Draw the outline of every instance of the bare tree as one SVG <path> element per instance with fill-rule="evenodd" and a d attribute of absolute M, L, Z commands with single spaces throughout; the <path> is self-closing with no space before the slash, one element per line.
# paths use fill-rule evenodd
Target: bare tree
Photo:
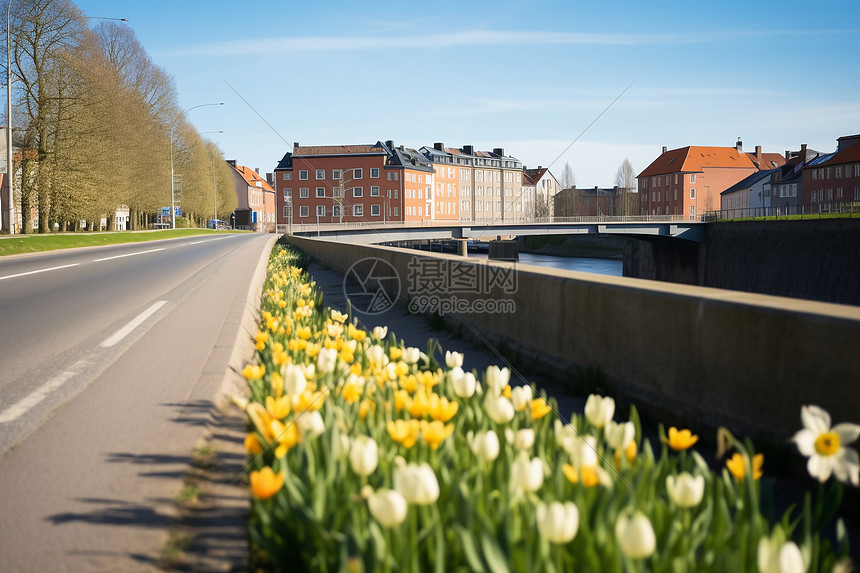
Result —
<path fill-rule="evenodd" d="M 576 182 L 575 175 L 569 163 L 566 162 L 562 170 L 560 178 L 559 183 L 562 189 L 568 189 L 574 186 Z"/>
<path fill-rule="evenodd" d="M 618 204 L 618 210 L 621 216 L 627 216 L 635 213 L 635 209 L 632 208 L 632 202 L 636 198 L 631 196 L 636 186 L 635 172 L 631 163 L 625 158 L 615 175 L 615 185 L 618 190 L 618 194 L 617 198 Z"/>

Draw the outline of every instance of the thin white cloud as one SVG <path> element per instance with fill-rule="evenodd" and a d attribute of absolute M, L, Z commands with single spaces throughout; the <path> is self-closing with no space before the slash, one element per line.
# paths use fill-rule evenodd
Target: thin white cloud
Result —
<path fill-rule="evenodd" d="M 252 38 L 241 40 L 200 44 L 172 52 L 179 55 L 215 56 L 236 55 L 273 55 L 300 52 L 368 51 L 396 49 L 437 49 L 476 46 L 579 45 L 607 45 L 626 46 L 646 44 L 684 44 L 717 42 L 752 34 L 759 36 L 763 34 L 817 34 L 823 31 L 738 31 L 677 34 L 568 33 L 538 31 L 464 30 L 456 33 L 400 36 L 318 36 L 267 38 Z"/>

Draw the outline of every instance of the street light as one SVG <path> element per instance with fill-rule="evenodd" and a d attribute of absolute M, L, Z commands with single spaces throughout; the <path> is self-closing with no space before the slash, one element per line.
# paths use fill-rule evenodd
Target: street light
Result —
<path fill-rule="evenodd" d="M 170 129 L 170 164 L 171 186 L 171 228 L 175 229 L 176 210 L 175 203 L 175 182 L 173 154 L 173 148 L 174 130 L 178 121 L 184 117 L 190 111 L 199 107 L 224 105 L 224 102 L 219 102 L 217 103 L 213 103 L 201 104 L 188 108 L 181 112 L 171 124 Z"/>

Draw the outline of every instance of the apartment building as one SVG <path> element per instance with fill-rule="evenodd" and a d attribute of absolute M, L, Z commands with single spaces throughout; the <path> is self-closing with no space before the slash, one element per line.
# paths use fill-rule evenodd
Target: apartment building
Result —
<path fill-rule="evenodd" d="M 735 147 L 715 147 L 689 146 L 673 150 L 664 147 L 661 155 L 637 176 L 641 215 L 681 215 L 692 220 L 698 219 L 704 212 L 721 209 L 720 194 L 727 189 L 759 170 L 776 168 L 784 164 L 785 160 L 781 154 L 763 153 L 758 145 L 754 154 L 743 152 L 742 144 L 739 140 Z"/>
<path fill-rule="evenodd" d="M 844 136 L 837 139 L 837 150 L 833 153 L 820 156 L 808 162 L 802 170 L 802 194 L 804 211 L 808 213 L 837 212 L 844 207 L 860 205 L 860 134 L 856 135 Z"/>
<path fill-rule="evenodd" d="M 237 207 L 234 213 L 234 227 L 240 229 L 247 229 L 258 232 L 274 232 L 276 228 L 276 211 L 277 203 L 274 189 L 260 176 L 259 170 L 240 165 L 234 160 L 227 160 L 228 165 L 233 169 L 233 178 L 234 186 L 237 197 Z"/>

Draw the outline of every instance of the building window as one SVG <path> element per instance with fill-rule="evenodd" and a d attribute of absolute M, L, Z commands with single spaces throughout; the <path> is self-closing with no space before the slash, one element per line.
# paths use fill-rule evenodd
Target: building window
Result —
<path fill-rule="evenodd" d="M 363 177 L 363 172 L 362 168 L 356 168 L 352 170 L 353 172 L 353 178 L 356 179 L 362 179 Z"/>
<path fill-rule="evenodd" d="M 283 173 L 283 180 L 292 180 L 292 173 Z"/>
<path fill-rule="evenodd" d="M 674 189 L 674 200 L 677 200 L 678 190 L 676 189 L 678 188 Z"/>
<path fill-rule="evenodd" d="M 375 197 L 381 196 L 380 195 L 380 190 L 379 186 L 371 186 L 370 192 L 370 196 Z"/>
<path fill-rule="evenodd" d="M 690 183 L 696 183 L 696 175 L 695 173 L 691 173 L 690 176 Z"/>
<path fill-rule="evenodd" d="M 299 197 L 302 198 L 308 198 L 309 196 L 309 188 L 300 188 L 299 191 L 300 192 Z"/>
<path fill-rule="evenodd" d="M 379 178 L 379 168 L 371 168 L 370 171 L 370 177 L 373 178 Z"/>
<path fill-rule="evenodd" d="M 363 187 L 354 187 L 353 190 L 353 197 L 362 197 L 363 195 Z"/>
<path fill-rule="evenodd" d="M 696 197 L 695 192 L 696 194 L 696 192 L 695 188 L 691 188 L 690 191 L 690 199 L 695 199 Z"/>
<path fill-rule="evenodd" d="M 399 209 L 398 207 L 394 207 L 393 210 L 393 214 L 395 217 L 399 216 Z"/>
<path fill-rule="evenodd" d="M 418 216 L 423 216 L 423 207 L 419 206 L 418 209 Z"/>
<path fill-rule="evenodd" d="M 380 206 L 378 205 L 371 205 L 371 216 L 379 216 L 380 214 Z"/>
<path fill-rule="evenodd" d="M 694 220 L 695 218 L 696 213 L 695 212 L 695 206 L 690 206 L 690 216 L 691 220 Z"/>
<path fill-rule="evenodd" d="M 288 216 L 288 207 L 289 206 L 285 205 L 283 207 L 283 218 L 287 218 Z"/>
<path fill-rule="evenodd" d="M 316 197 L 319 198 L 323 198 L 326 196 L 324 187 L 317 187 L 316 190 Z"/>
<path fill-rule="evenodd" d="M 363 215 L 363 205 L 353 205 L 353 216 L 358 217 L 362 217 Z"/>
<path fill-rule="evenodd" d="M 399 192 L 399 190 L 395 189 L 394 192 L 394 197 L 395 199 L 398 198 Z"/>
<path fill-rule="evenodd" d="M 836 168 L 835 166 L 835 178 L 841 178 L 842 176 L 842 168 L 841 166 L 837 166 Z"/>
<path fill-rule="evenodd" d="M 291 197 L 292 197 L 292 192 L 291 188 L 284 188 L 283 191 L 283 196 L 285 200 Z"/>
<path fill-rule="evenodd" d="M 332 208 L 332 216 L 335 217 L 340 217 L 341 215 L 341 206 L 339 205 L 333 205 Z"/>
<path fill-rule="evenodd" d="M 398 173 L 396 172 L 394 172 L 393 175 L 394 180 L 397 181 L 398 179 Z"/>
<path fill-rule="evenodd" d="M 390 180 L 392 179 L 391 174 L 392 176 L 391 172 L 388 172 L 387 175 L 387 180 L 391 181 Z"/>
<path fill-rule="evenodd" d="M 422 194 L 422 190 L 420 189 L 418 189 L 417 192 L 417 198 L 421 199 L 423 198 Z"/>
<path fill-rule="evenodd" d="M 315 170 L 315 177 L 317 180 L 321 180 L 325 179 L 325 170 L 323 169 L 319 169 Z"/>
<path fill-rule="evenodd" d="M 342 176 L 342 170 L 340 169 L 333 169 L 332 172 L 332 179 L 335 180 L 340 180 Z"/>
<path fill-rule="evenodd" d="M 465 200 L 461 201 L 461 210 L 464 211 L 468 211 L 470 208 L 470 203 L 468 200 Z"/>
<path fill-rule="evenodd" d="M 308 178 L 308 171 L 306 170 L 300 170 L 299 173 L 299 179 L 302 180 L 307 180 Z"/>
<path fill-rule="evenodd" d="M 325 216 L 325 205 L 317 205 L 316 208 L 316 216 L 321 217 Z"/>
<path fill-rule="evenodd" d="M 300 206 L 300 217 L 309 217 L 309 206 Z"/>

